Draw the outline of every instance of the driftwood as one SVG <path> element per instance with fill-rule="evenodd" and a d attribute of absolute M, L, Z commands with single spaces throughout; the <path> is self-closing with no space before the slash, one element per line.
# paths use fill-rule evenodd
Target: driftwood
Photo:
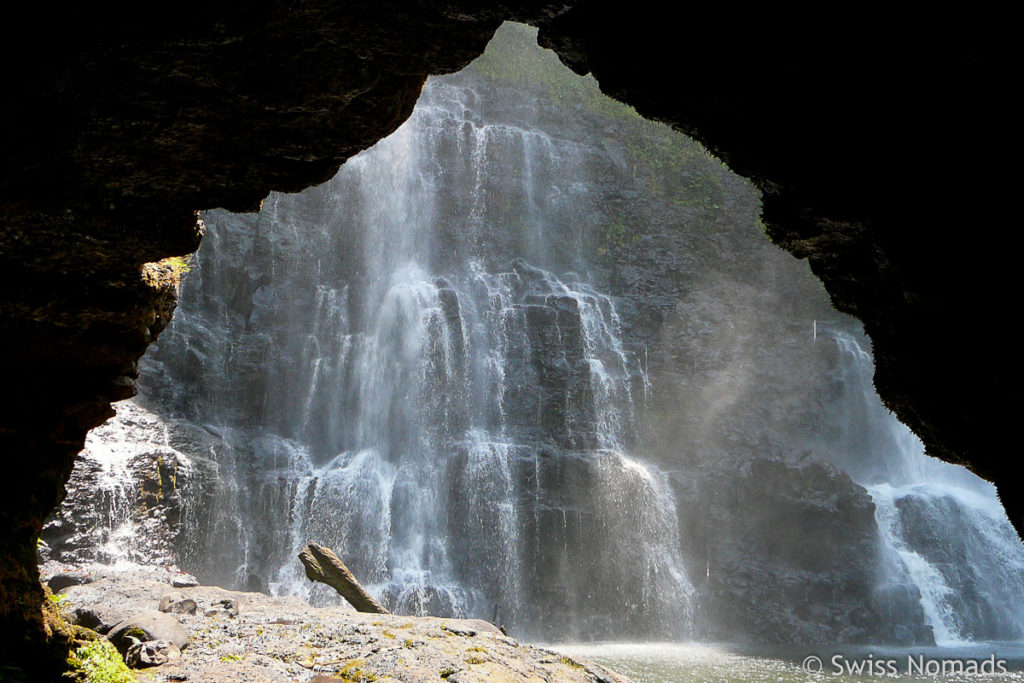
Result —
<path fill-rule="evenodd" d="M 310 543 L 305 546 L 298 556 L 304 566 L 306 575 L 310 580 L 324 583 L 332 587 L 358 611 L 366 613 L 391 614 L 365 591 L 349 570 L 330 549 L 315 543 Z"/>

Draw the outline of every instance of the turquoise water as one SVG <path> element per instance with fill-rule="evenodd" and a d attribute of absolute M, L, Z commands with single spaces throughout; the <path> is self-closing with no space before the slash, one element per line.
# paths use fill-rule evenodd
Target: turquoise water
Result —
<path fill-rule="evenodd" d="M 1024 681 L 1024 642 L 1008 643 L 978 643 L 955 647 L 902 649 L 884 648 L 806 648 L 802 650 L 758 650 L 754 648 L 724 645 L 664 643 L 611 643 L 546 645 L 550 649 L 571 656 L 585 658 L 607 666 L 631 678 L 637 683 L 675 683 L 681 681 L 707 683 L 832 683 L 879 681 L 936 681 L 945 682 Z"/>

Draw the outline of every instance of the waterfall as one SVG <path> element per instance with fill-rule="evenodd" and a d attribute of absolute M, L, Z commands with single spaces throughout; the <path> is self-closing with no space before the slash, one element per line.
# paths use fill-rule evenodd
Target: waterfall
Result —
<path fill-rule="evenodd" d="M 129 566 L 138 563 L 173 564 L 175 555 L 173 528 L 184 507 L 189 508 L 193 502 L 187 500 L 193 468 L 189 457 L 169 446 L 167 425 L 158 417 L 129 402 L 118 405 L 118 418 L 90 432 L 76 463 L 76 474 L 66 487 L 67 501 L 43 533 L 43 542 L 51 546 L 55 557 L 71 563 L 96 562 L 117 566 Z"/>
<path fill-rule="evenodd" d="M 594 272 L 581 232 L 606 219 L 589 198 L 595 173 L 609 174 L 602 142 L 578 132 L 517 124 L 499 109 L 485 82 L 449 77 L 430 79 L 411 118 L 393 135 L 355 157 L 312 196 L 271 195 L 259 217 L 245 220 L 219 211 L 206 214 L 209 234 L 185 284 L 178 316 L 151 360 L 151 376 L 186 376 L 193 360 L 205 378 L 197 390 L 172 381 L 143 391 L 194 424 L 217 425 L 217 435 L 193 433 L 216 465 L 223 505 L 201 524 L 221 527 L 219 555 L 234 556 L 238 568 L 219 580 L 326 603 L 338 598 L 306 581 L 294 556 L 309 540 L 331 545 L 373 594 L 397 613 L 494 617 L 520 634 L 682 636 L 692 632 L 691 587 L 681 555 L 677 508 L 666 475 L 636 450 L 642 389 L 650 384 L 637 347 L 625 338 L 617 302 Z M 232 330 L 234 341 L 215 339 L 217 328 Z M 269 275 L 249 265 L 269 262 Z"/>
<path fill-rule="evenodd" d="M 837 463 L 865 485 L 875 504 L 882 555 L 880 583 L 912 585 L 920 595 L 920 605 L 939 645 L 952 645 L 985 640 L 1014 640 L 1024 637 L 1024 617 L 1018 607 L 1024 603 L 1024 549 L 1000 504 L 993 486 L 960 467 L 927 457 L 919 440 L 880 405 L 871 382 L 874 363 L 858 337 L 844 330 L 830 332 L 842 356 L 841 370 L 848 393 L 849 430 L 840 442 L 856 441 L 855 448 L 838 448 Z M 855 458 L 888 464 L 884 470 L 876 465 L 865 469 Z"/>
<path fill-rule="evenodd" d="M 375 597 L 397 613 L 484 617 L 520 636 L 542 639 L 710 639 L 764 642 L 921 644 L 1024 637 L 1024 552 L 990 487 L 964 470 L 925 457 L 919 442 L 882 407 L 872 386 L 872 358 L 853 322 L 822 323 L 835 313 L 809 269 L 762 239 L 757 194 L 692 142 L 603 97 L 592 79 L 580 79 L 535 45 L 535 29 L 505 26 L 482 57 L 461 73 L 428 79 L 411 118 L 390 137 L 347 161 L 333 180 L 299 194 L 270 194 L 259 214 L 204 213 L 208 233 L 184 280 L 176 318 L 141 362 L 140 393 L 97 438 L 95 451 L 117 456 L 146 420 L 146 454 L 188 460 L 192 479 L 174 545 L 178 563 L 206 583 L 303 597 L 320 606 L 340 601 L 331 588 L 307 581 L 295 555 L 310 540 L 331 546 Z M 75 525 L 50 526 L 55 544 Z"/>
<path fill-rule="evenodd" d="M 660 628 L 682 634 L 688 626 L 686 598 L 692 591 L 682 566 L 674 502 L 662 475 L 626 452 L 633 412 L 632 377 L 644 371 L 623 346 L 614 300 L 579 281 L 569 281 L 515 258 L 506 272 L 487 272 L 479 262 L 470 262 L 462 273 L 431 274 L 414 264 L 398 264 L 379 291 L 380 301 L 367 307 L 367 330 L 335 329 L 350 341 L 340 347 L 341 358 L 311 358 L 310 387 L 322 386 L 335 377 L 345 377 L 334 396 L 345 424 L 339 431 L 344 450 L 323 465 L 301 449 L 282 475 L 292 482 L 287 537 L 292 556 L 312 538 L 341 549 L 354 572 L 399 613 L 489 614 L 495 604 L 511 625 L 529 624 L 527 597 L 542 578 L 525 560 L 548 561 L 551 512 L 560 518 L 557 586 L 562 590 L 634 590 L 654 613 L 675 600 L 682 605 Z M 294 562 L 285 562 L 269 583 L 271 591 L 316 597 Z M 567 466 L 568 461 L 582 485 L 573 487 L 574 502 L 559 499 L 567 494 L 545 484 Z M 579 570 L 596 583 L 584 587 Z M 578 500 L 598 501 L 585 510 Z"/>

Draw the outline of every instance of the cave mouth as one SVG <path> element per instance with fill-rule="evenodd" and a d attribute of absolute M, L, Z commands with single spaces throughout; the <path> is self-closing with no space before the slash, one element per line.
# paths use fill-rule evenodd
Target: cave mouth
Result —
<path fill-rule="evenodd" d="M 346 547 L 346 560 L 396 605 L 500 617 L 527 638 L 761 638 L 778 624 L 751 619 L 755 594 L 732 596 L 721 586 L 738 577 L 773 591 L 777 615 L 795 606 L 787 632 L 796 642 L 965 640 L 966 630 L 1017 635 L 1012 614 L 986 615 L 963 625 L 934 545 L 923 529 L 966 510 L 949 490 L 912 494 L 913 477 L 928 469 L 946 486 L 959 477 L 926 463 L 906 431 L 886 417 L 871 388 L 865 341 L 856 324 L 835 312 L 804 264 L 775 249 L 759 233 L 757 195 L 695 144 L 600 96 L 594 83 L 568 74 L 550 53 L 524 51 L 530 29 L 506 27 L 468 71 L 429 82 L 418 113 L 393 137 L 351 160 L 331 183 L 300 196 L 271 195 L 258 216 L 209 212 L 210 233 L 186 278 L 177 319 L 144 361 L 139 404 L 173 426 L 164 446 L 218 452 L 220 515 L 187 517 L 182 565 L 230 586 L 281 592 L 298 585 L 293 550 L 314 531 Z M 296 520 L 298 509 L 311 513 L 294 538 L 267 517 Z M 760 567 L 736 554 L 741 540 L 756 549 Z M 521 88 L 514 97 L 493 97 L 496 82 Z M 993 580 L 986 566 L 960 589 Z M 813 588 L 785 588 L 791 577 L 802 576 Z M 328 522 L 340 505 L 349 518 L 337 527 Z M 330 398 L 339 386 L 360 400 L 350 400 Z M 908 564 L 910 555 L 922 557 L 932 572 Z M 973 527 L 956 528 L 961 549 Z M 660 558 L 637 571 L 633 558 Z M 214 546 L 228 551 L 203 567 Z M 825 606 L 841 606 L 840 616 L 823 617 Z M 459 546 L 460 537 L 489 540 Z M 431 501 L 422 490 L 447 492 Z"/>

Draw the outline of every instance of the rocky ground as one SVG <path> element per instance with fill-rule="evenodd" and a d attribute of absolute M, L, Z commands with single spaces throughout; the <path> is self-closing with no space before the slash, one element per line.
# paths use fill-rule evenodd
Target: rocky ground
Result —
<path fill-rule="evenodd" d="M 566 681 L 620 683 L 629 680 L 599 665 L 520 643 L 502 634 L 498 628 L 486 621 L 362 614 L 343 607 L 316 608 L 295 597 L 274 598 L 260 593 L 233 592 L 216 587 L 194 585 L 192 577 L 169 569 L 132 566 L 117 568 L 100 565 L 71 566 L 46 563 L 42 574 L 54 590 L 63 613 L 77 622 L 95 624 L 96 630 L 107 631 L 121 620 L 143 612 L 170 610 L 164 617 L 178 620 L 189 638 L 180 660 L 138 671 L 139 681 L 251 682 L 304 681 L 447 681 L 454 683 L 477 681 Z"/>

